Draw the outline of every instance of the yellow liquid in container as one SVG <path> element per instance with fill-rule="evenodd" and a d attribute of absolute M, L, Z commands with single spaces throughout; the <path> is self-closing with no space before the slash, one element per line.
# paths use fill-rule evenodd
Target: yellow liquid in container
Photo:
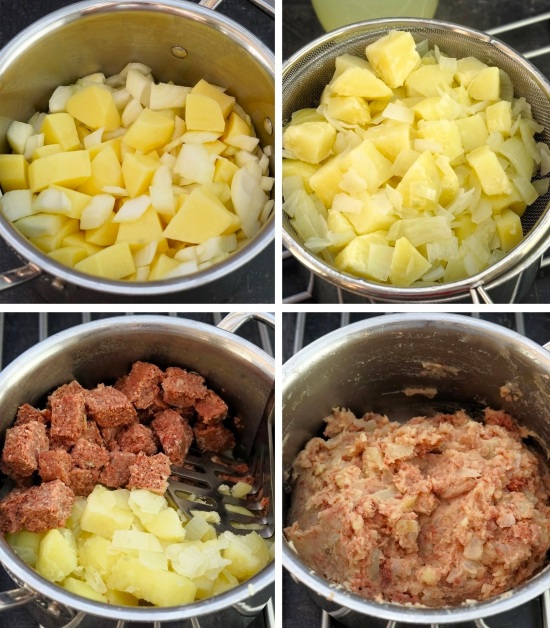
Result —
<path fill-rule="evenodd" d="M 354 22 L 386 17 L 419 17 L 430 18 L 434 16 L 439 0 L 312 0 L 312 4 L 319 20 L 326 31 L 332 30 Z"/>

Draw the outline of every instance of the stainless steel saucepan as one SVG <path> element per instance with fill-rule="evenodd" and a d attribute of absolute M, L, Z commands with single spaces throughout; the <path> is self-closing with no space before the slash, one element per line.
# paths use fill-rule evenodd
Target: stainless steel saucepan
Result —
<path fill-rule="evenodd" d="M 485 405 L 510 412 L 521 424 L 536 434 L 545 450 L 550 451 L 550 353 L 543 347 L 506 328 L 466 316 L 418 313 L 380 316 L 344 327 L 317 340 L 292 357 L 283 367 L 282 398 L 283 430 L 283 467 L 287 487 L 283 518 L 285 525 L 291 490 L 289 480 L 293 460 L 308 440 L 320 433 L 324 419 L 334 407 L 348 407 L 358 415 L 370 411 L 387 414 L 390 419 L 403 420 L 440 411 L 449 412 L 462 407 L 474 412 Z M 550 566 L 544 569 L 512 591 L 488 600 L 439 609 L 374 602 L 330 584 L 307 567 L 288 543 L 283 541 L 283 563 L 295 579 L 306 585 L 316 602 L 346 626 L 386 627 L 389 621 L 419 624 L 445 624 L 472 621 L 509 610 L 541 594 L 550 587 Z M 418 396 L 408 397 L 402 392 L 407 388 L 437 388 L 437 394 L 433 400 Z M 506 394 L 504 387 L 514 391 L 513 395 Z"/>
<path fill-rule="evenodd" d="M 119 72 L 128 62 L 139 61 L 151 67 L 156 80 L 193 84 L 202 78 L 227 88 L 251 117 L 262 146 L 273 146 L 274 104 L 274 55 L 262 42 L 236 22 L 212 10 L 222 0 L 202 0 L 199 5 L 183 0 L 121 0 L 85 0 L 51 13 L 25 29 L 0 51 L 0 152 L 10 152 L 5 135 L 12 120 L 26 121 L 36 111 L 47 111 L 49 97 L 57 86 L 71 83 L 81 76 L 101 70 L 107 75 Z M 0 234 L 27 263 L 23 266 L 0 275 L 0 291 L 33 278 L 44 272 L 60 281 L 95 290 L 125 295 L 148 295 L 163 294 L 195 288 L 218 279 L 239 268 L 261 252 L 274 238 L 274 216 L 270 218 L 255 237 L 239 251 L 221 263 L 191 275 L 175 279 L 150 282 L 113 281 L 85 274 L 58 263 L 29 242 L 0 213 Z M 251 0 L 264 10 L 273 13 L 273 0 Z"/>
<path fill-rule="evenodd" d="M 230 314 L 217 327 L 180 318 L 139 315 L 109 318 L 77 326 L 49 338 L 25 352 L 0 373 L 0 429 L 2 434 L 12 423 L 19 405 L 23 403 L 39 404 L 45 401 L 47 392 L 75 378 L 86 387 L 113 380 L 127 372 L 135 360 L 148 360 L 162 367 L 177 365 L 200 372 L 215 389 L 222 391 L 230 407 L 247 423 L 262 415 L 273 386 L 275 372 L 273 359 L 254 345 L 233 333 L 250 318 L 257 318 L 273 327 L 273 316 L 265 314 Z M 2 626 L 1 611 L 20 604 L 28 604 L 28 611 L 46 628 L 59 628 L 76 626 L 86 613 L 122 622 L 159 622 L 175 628 L 244 628 L 260 613 L 273 593 L 275 569 L 273 562 L 248 581 L 221 595 L 185 606 L 161 608 L 108 605 L 75 595 L 46 580 L 19 558 L 0 535 L 0 561 L 20 588 L 0 595 L 0 622 Z M 270 441 L 271 426 L 264 431 Z M 272 442 L 263 444 L 270 449 L 272 461 L 272 447 Z"/>

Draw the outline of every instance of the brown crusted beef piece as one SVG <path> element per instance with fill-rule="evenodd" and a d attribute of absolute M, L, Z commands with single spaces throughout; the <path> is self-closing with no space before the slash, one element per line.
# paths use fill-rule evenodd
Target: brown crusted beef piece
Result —
<path fill-rule="evenodd" d="M 152 455 L 158 452 L 158 448 L 152 430 L 148 427 L 139 423 L 135 423 L 122 430 L 118 435 L 116 440 L 119 446 L 120 450 L 136 454 L 143 453 L 147 455 Z"/>
<path fill-rule="evenodd" d="M 177 367 L 167 367 L 165 377 L 162 382 L 163 398 L 166 403 L 179 408 L 188 408 L 194 406 L 196 400 L 205 398 L 208 391 L 206 387 L 204 378 L 197 373 L 193 373 Z"/>
<path fill-rule="evenodd" d="M 100 428 L 101 433 L 104 445 L 109 451 L 119 450 L 119 445 L 116 439 L 123 429 L 124 428 L 118 427 L 107 427 L 105 428 Z"/>
<path fill-rule="evenodd" d="M 104 441 L 100 431 L 97 425 L 94 421 L 87 421 L 86 431 L 84 437 L 87 440 L 100 446 L 104 446 Z"/>
<path fill-rule="evenodd" d="M 153 430 L 160 442 L 163 450 L 173 464 L 182 465 L 184 460 L 193 441 L 193 430 L 185 419 L 177 412 L 171 409 L 167 409 L 157 414 L 151 425 Z"/>
<path fill-rule="evenodd" d="M 199 419 L 206 424 L 214 424 L 219 423 L 226 418 L 228 409 L 227 405 L 220 396 L 213 391 L 209 389 L 205 397 L 196 401 L 195 406 Z"/>
<path fill-rule="evenodd" d="M 109 454 L 106 448 L 90 441 L 84 438 L 80 438 L 71 451 L 71 457 L 75 466 L 84 469 L 95 469 L 99 470 L 109 462 Z"/>
<path fill-rule="evenodd" d="M 50 433 L 52 441 L 66 445 L 74 445 L 79 438 L 85 434 L 87 422 L 86 418 L 85 391 L 76 381 L 60 387 L 50 395 L 49 402 L 51 409 L 51 429 Z"/>
<path fill-rule="evenodd" d="M 221 424 L 210 425 L 199 422 L 194 425 L 193 430 L 197 446 L 202 451 L 209 451 L 219 453 L 231 449 L 235 446 L 235 439 L 233 433 Z"/>
<path fill-rule="evenodd" d="M 73 467 L 73 459 L 69 453 L 62 449 L 54 449 L 43 452 L 39 455 L 39 465 L 38 469 L 41 477 L 44 482 L 49 482 L 58 479 L 69 485 L 70 483 L 70 472 Z"/>
<path fill-rule="evenodd" d="M 130 467 L 135 461 L 136 455 L 132 453 L 123 451 L 114 451 L 109 453 L 109 462 L 102 470 L 99 478 L 99 482 L 104 485 L 111 488 L 118 488 L 125 487 L 130 477 Z"/>
<path fill-rule="evenodd" d="M 111 386 L 105 386 L 102 383 L 93 390 L 86 392 L 86 403 L 90 419 L 94 419 L 99 426 L 104 427 L 113 427 L 127 425 L 138 420 L 136 410 L 128 399 L 123 393 Z"/>
<path fill-rule="evenodd" d="M 75 497 L 74 492 L 59 479 L 26 489 L 17 489 L 8 494 L 0 503 L 0 530 L 7 533 L 19 531 L 23 529 L 33 532 L 40 532 L 64 526 L 71 512 Z"/>
<path fill-rule="evenodd" d="M 48 425 L 51 419 L 51 412 L 48 410 L 39 410 L 28 404 L 23 404 L 18 409 L 16 419 L 14 423 L 14 426 L 22 425 L 34 421 Z"/>
<path fill-rule="evenodd" d="M 160 453 L 153 456 L 147 456 L 143 454 L 137 455 L 135 461 L 130 467 L 130 477 L 127 486 L 130 489 L 144 489 L 159 494 L 164 494 L 167 489 L 168 485 L 167 481 L 170 474 L 170 459 L 164 454 Z"/>
<path fill-rule="evenodd" d="M 6 430 L 5 442 L 2 454 L 2 466 L 5 473 L 17 481 L 30 476 L 38 469 L 38 458 L 40 453 L 49 450 L 49 440 L 46 431 L 45 424 L 34 421 L 21 425 L 15 426 Z"/>
<path fill-rule="evenodd" d="M 99 469 L 86 469 L 75 467 L 70 471 L 70 486 L 76 496 L 86 497 L 93 491 L 95 486 L 99 481 L 100 472 Z"/>
<path fill-rule="evenodd" d="M 159 386 L 163 378 L 163 373 L 161 369 L 151 363 L 138 361 L 132 365 L 130 373 L 126 376 L 120 379 L 114 386 L 121 391 L 138 410 L 144 410 L 155 404 L 159 396 L 160 390 Z"/>

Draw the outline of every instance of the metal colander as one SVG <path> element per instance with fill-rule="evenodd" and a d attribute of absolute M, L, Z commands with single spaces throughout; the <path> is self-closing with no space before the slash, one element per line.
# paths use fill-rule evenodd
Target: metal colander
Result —
<path fill-rule="evenodd" d="M 392 29 L 409 31 L 417 42 L 428 39 L 430 49 L 437 45 L 444 54 L 458 58 L 473 56 L 487 64 L 501 68 L 510 76 L 517 97 L 524 97 L 532 107 L 533 116 L 545 129 L 536 139 L 550 145 L 550 84 L 538 70 L 515 50 L 487 34 L 461 26 L 436 20 L 416 19 L 382 19 L 353 24 L 324 35 L 303 48 L 289 59 L 283 69 L 282 124 L 288 123 L 293 112 L 304 107 L 317 107 L 323 90 L 333 75 L 335 58 L 345 53 L 364 56 L 365 47 Z M 547 239 L 550 234 L 549 192 L 527 208 L 522 218 L 524 238 L 517 247 L 496 264 L 465 280 L 426 287 L 397 287 L 360 279 L 339 271 L 305 248 L 302 239 L 290 224 L 288 216 L 284 215 L 283 241 L 292 254 L 311 270 L 322 278 L 347 290 L 375 300 L 388 302 L 411 301 L 439 302 L 457 300 L 469 294 L 474 302 L 493 301 L 487 292 L 496 288 L 501 300 L 514 290 L 512 279 L 530 267 L 536 267 L 541 254 L 548 245 Z"/>

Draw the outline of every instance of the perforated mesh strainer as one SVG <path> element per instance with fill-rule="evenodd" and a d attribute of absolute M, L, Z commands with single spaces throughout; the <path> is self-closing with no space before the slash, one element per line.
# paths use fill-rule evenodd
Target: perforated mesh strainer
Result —
<path fill-rule="evenodd" d="M 525 97 L 532 107 L 533 117 L 545 128 L 538 140 L 550 145 L 550 85 L 544 76 L 516 51 L 497 39 L 473 29 L 435 20 L 403 19 L 383 19 L 354 24 L 324 35 L 302 49 L 287 61 L 283 69 L 283 125 L 289 121 L 292 113 L 301 108 L 318 106 L 322 91 L 333 75 L 335 57 L 345 53 L 363 56 L 365 47 L 392 29 L 409 31 L 417 42 L 427 39 L 431 48 L 437 45 L 444 54 L 458 58 L 473 56 L 487 64 L 501 68 L 510 76 L 517 97 Z M 522 220 L 524 240 L 502 260 L 478 274 L 466 280 L 433 286 L 404 288 L 385 285 L 353 277 L 328 265 L 319 257 L 309 252 L 285 215 L 283 237 L 286 247 L 308 268 L 325 279 L 349 291 L 381 301 L 445 301 L 454 300 L 470 294 L 475 301 L 480 299 L 491 302 L 486 291 L 502 286 L 528 267 L 535 263 L 549 243 L 550 227 L 550 214 L 547 210 L 550 202 L 549 192 L 527 208 Z"/>

